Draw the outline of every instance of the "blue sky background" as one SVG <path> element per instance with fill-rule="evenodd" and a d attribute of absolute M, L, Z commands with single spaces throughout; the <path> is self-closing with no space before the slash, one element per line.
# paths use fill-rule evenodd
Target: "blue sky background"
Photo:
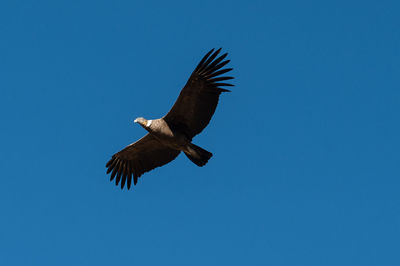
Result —
<path fill-rule="evenodd" d="M 333 265 L 400 265 L 400 124 L 400 34 L 399 1 L 197 1 L 5 1 L 0 2 L 0 143 L 1 147 L 0 212 L 0 265 Z M 111 183 L 105 172 L 105 164 L 112 154 L 144 135 L 145 131 L 132 121 L 136 117 L 158 118 L 169 110 L 193 69 L 204 54 L 213 47 L 222 47 L 229 52 L 236 86 L 231 94 L 224 94 L 210 126 L 193 142 L 213 152 L 214 156 L 206 167 L 199 168 L 182 155 L 168 165 L 146 174 L 132 191 L 122 191 Z"/>

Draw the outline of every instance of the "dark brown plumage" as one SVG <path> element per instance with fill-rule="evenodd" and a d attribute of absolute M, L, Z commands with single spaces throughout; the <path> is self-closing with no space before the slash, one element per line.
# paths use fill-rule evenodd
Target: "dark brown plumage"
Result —
<path fill-rule="evenodd" d="M 211 157 L 211 153 L 191 143 L 193 137 L 201 132 L 209 123 L 215 111 L 219 99 L 219 95 L 223 92 L 230 92 L 223 86 L 234 86 L 223 82 L 234 78 L 222 75 L 232 70 L 232 68 L 221 69 L 231 61 L 229 60 L 222 61 L 227 57 L 226 53 L 217 58 L 221 48 L 216 51 L 213 49 L 204 56 L 191 75 L 172 108 L 163 118 L 152 120 L 147 120 L 143 118 L 137 118 L 135 121 L 148 131 L 149 133 L 139 140 L 113 155 L 110 161 L 106 164 L 107 170 L 107 174 L 111 173 L 110 182 L 115 178 L 116 185 L 120 184 L 122 189 L 126 182 L 128 190 L 131 186 L 132 177 L 135 185 L 142 174 L 155 168 L 166 164 L 174 160 L 182 150 L 192 162 L 199 166 L 205 165 Z"/>

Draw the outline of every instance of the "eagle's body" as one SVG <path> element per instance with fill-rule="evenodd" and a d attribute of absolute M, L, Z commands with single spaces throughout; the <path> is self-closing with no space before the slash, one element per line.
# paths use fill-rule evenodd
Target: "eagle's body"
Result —
<path fill-rule="evenodd" d="M 173 131 L 169 126 L 167 122 L 162 118 L 158 119 L 150 120 L 143 119 L 145 123 L 137 122 L 157 139 L 160 143 L 175 150 L 181 151 L 185 151 L 187 146 L 191 141 L 182 133 L 176 130 Z"/>
<path fill-rule="evenodd" d="M 223 74 L 232 70 L 231 68 L 220 69 L 230 61 L 228 60 L 222 61 L 227 55 L 226 53 L 218 58 L 216 58 L 221 49 L 216 50 L 215 53 L 213 49 L 205 55 L 196 68 L 189 79 L 171 110 L 163 117 L 159 119 L 147 120 L 141 117 L 134 120 L 149 132 L 148 134 L 136 142 L 129 145 L 118 153 L 114 154 L 106 166 L 108 168 L 107 173 L 111 172 L 111 181 L 116 177 L 116 186 L 121 180 L 121 188 L 123 188 L 126 181 L 129 190 L 133 176 L 135 186 L 138 179 L 142 174 L 162 165 L 166 164 L 175 159 L 181 151 L 194 163 L 199 166 L 204 166 L 212 156 L 211 153 L 199 147 L 192 143 L 193 137 L 198 134 L 207 126 L 215 111 L 220 93 L 230 91 L 219 87 L 233 85 L 219 82 L 231 79 L 234 77 L 219 77 Z"/>

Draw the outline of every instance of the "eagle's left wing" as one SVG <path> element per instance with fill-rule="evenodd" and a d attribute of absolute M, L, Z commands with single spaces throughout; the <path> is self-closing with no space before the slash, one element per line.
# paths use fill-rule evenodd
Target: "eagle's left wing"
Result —
<path fill-rule="evenodd" d="M 107 174 L 112 171 L 110 181 L 112 181 L 116 175 L 116 184 L 117 186 L 121 180 L 121 190 L 124 186 L 125 182 L 127 183 L 127 188 L 129 189 L 131 185 L 132 175 L 134 179 L 134 185 L 136 185 L 138 178 L 144 173 L 168 163 L 173 160 L 179 155 L 180 151 L 172 149 L 162 144 L 154 137 L 149 133 L 142 138 L 134 143 L 131 144 L 119 152 L 113 155 L 110 161 L 106 165 L 107 169 Z"/>

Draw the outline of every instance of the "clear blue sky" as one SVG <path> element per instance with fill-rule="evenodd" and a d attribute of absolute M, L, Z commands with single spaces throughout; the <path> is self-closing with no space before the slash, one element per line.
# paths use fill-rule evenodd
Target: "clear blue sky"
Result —
<path fill-rule="evenodd" d="M 400 124 L 400 22 L 398 1 L 157 1 L 6 1 L 0 3 L 0 116 L 1 120 L 0 239 L 0 265 L 138 265 L 142 266 L 175 265 L 327 265 L 400 265 Z M 229 95 L 224 93 L 210 126 L 193 142 L 215 153 L 207 166 L 200 169 L 182 155 L 168 165 L 146 174 L 132 191 L 122 191 L 111 183 L 105 172 L 105 164 L 112 154 L 144 135 L 146 131 L 132 121 L 139 116 L 154 118 L 161 117 L 169 110 L 193 69 L 204 54 L 213 47 L 223 47 L 229 54 L 236 86 Z"/>

